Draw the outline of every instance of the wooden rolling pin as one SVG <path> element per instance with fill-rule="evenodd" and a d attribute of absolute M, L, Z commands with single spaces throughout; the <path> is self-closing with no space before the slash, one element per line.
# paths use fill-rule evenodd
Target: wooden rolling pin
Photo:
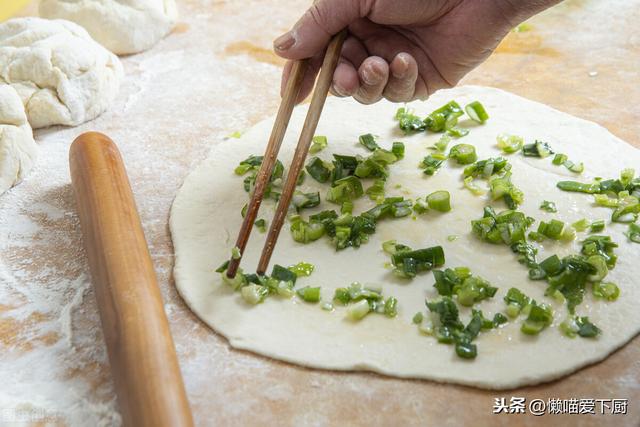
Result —
<path fill-rule="evenodd" d="M 193 422 L 155 273 L 122 159 L 116 146 L 107 136 L 93 131 L 80 135 L 73 143 L 70 150 L 70 169 L 86 251 L 88 258 L 119 404 L 125 426 L 175 427 L 192 426 Z"/>

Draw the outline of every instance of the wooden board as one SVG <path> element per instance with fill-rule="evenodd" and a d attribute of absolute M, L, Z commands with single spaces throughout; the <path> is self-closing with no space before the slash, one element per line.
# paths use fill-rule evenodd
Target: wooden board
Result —
<path fill-rule="evenodd" d="M 392 379 L 373 374 L 328 372 L 301 368 L 230 348 L 225 339 L 215 334 L 190 313 L 176 293 L 171 276 L 173 257 L 167 222 L 172 199 L 185 176 L 223 136 L 245 129 L 276 111 L 279 101 L 279 80 L 281 61 L 270 52 L 271 40 L 289 27 L 309 2 L 180 0 L 181 21 L 173 34 L 150 51 L 123 59 L 127 75 L 117 101 L 103 117 L 77 128 L 45 130 L 35 133 L 42 150 L 38 167 L 25 183 L 0 199 L 0 405 L 5 422 L 20 407 L 35 421 L 50 420 L 61 423 L 117 423 L 112 387 L 92 289 L 87 282 L 87 270 L 65 158 L 70 142 L 81 132 L 94 129 L 108 134 L 119 145 L 126 163 L 159 278 L 186 385 L 197 425 L 524 425 L 637 426 L 640 422 L 640 341 L 638 337 L 604 361 L 553 383 L 504 392 L 494 392 L 422 381 Z M 640 89 L 637 63 L 640 47 L 636 25 L 640 18 L 637 2 L 585 0 L 569 0 L 531 21 L 529 31 L 510 34 L 494 55 L 463 82 L 499 87 L 600 124 L 640 148 Z M 494 397 L 544 399 L 557 398 L 629 399 L 629 415 L 492 415 Z"/>

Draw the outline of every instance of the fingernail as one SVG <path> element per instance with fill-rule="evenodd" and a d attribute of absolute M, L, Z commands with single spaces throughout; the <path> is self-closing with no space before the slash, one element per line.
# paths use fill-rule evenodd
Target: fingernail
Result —
<path fill-rule="evenodd" d="M 291 48 L 295 43 L 295 39 L 291 31 L 290 31 L 277 38 L 274 42 L 274 48 L 279 51 L 285 51 Z"/>
<path fill-rule="evenodd" d="M 398 59 L 400 63 L 400 71 L 396 72 L 394 72 L 394 77 L 401 79 L 405 76 L 408 70 L 408 63 L 406 59 L 402 56 L 399 56 Z"/>
<path fill-rule="evenodd" d="M 374 85 L 378 83 L 379 83 L 380 79 L 379 75 L 370 67 L 368 67 L 363 70 L 363 76 L 362 76 L 365 83 L 369 85 Z"/>
<path fill-rule="evenodd" d="M 341 97 L 345 97 L 347 96 L 344 90 L 335 84 L 333 84 L 332 87 L 333 91 L 337 96 Z"/>

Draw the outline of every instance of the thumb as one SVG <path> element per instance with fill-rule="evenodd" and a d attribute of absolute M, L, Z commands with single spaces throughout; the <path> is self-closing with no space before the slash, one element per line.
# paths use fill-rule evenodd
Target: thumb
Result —
<path fill-rule="evenodd" d="M 298 59 L 309 58 L 324 50 L 331 37 L 359 18 L 365 16 L 369 13 L 368 6 L 371 2 L 366 0 L 317 0 L 304 14 L 291 30 L 278 38 L 274 42 L 274 50 L 278 55 L 288 59 Z"/>

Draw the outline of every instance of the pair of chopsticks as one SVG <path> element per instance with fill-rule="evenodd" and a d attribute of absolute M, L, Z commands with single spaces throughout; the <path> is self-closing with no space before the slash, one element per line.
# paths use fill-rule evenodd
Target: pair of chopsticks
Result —
<path fill-rule="evenodd" d="M 256 272 L 261 275 L 265 274 L 282 227 L 295 189 L 297 180 L 306 158 L 326 99 L 347 33 L 343 30 L 332 38 L 327 48 L 301 133 L 267 237 L 261 255 Z M 230 259 L 227 269 L 227 277 L 234 278 L 238 269 L 264 195 L 276 162 L 278 153 L 294 107 L 302 85 L 303 79 L 309 63 L 309 59 L 294 61 L 292 68 L 259 171 L 256 178 L 256 184 L 241 227 L 236 243 L 241 256 Z"/>

